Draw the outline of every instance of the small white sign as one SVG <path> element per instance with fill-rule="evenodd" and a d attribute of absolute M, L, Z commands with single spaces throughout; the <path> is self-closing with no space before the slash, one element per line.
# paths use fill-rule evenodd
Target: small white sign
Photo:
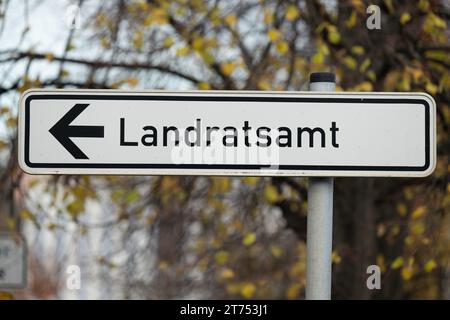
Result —
<path fill-rule="evenodd" d="M 423 177 L 433 172 L 436 160 L 435 121 L 436 106 L 432 97 L 422 93 L 404 93 L 230 92 L 137 92 L 110 90 L 29 90 L 21 98 L 19 120 L 19 164 L 24 171 L 33 174 L 117 174 L 153 175 L 172 174 L 178 175 L 317 176 L 398 176 Z"/>
<path fill-rule="evenodd" d="M 0 233 L 0 288 L 24 288 L 26 285 L 26 250 L 25 243 L 19 235 L 10 233 Z"/>

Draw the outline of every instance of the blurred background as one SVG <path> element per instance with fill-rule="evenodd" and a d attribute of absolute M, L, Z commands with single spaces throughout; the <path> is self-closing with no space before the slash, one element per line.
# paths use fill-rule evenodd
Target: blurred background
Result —
<path fill-rule="evenodd" d="M 166 299 L 180 298 L 227 299 L 304 299 L 305 275 L 307 178 L 261 178 L 149 176 L 133 177 L 111 176 L 28 176 L 17 165 L 17 113 L 20 94 L 30 88 L 71 88 L 209 90 L 272 90 L 295 91 L 307 90 L 309 74 L 315 71 L 330 71 L 337 74 L 337 91 L 417 91 L 430 93 L 436 101 L 438 154 L 436 171 L 428 178 L 339 178 L 335 180 L 332 297 L 342 299 L 450 299 L 450 4 L 447 0 L 384 1 L 268 0 L 117 0 L 112 1 L 0 0 L 0 230 L 22 232 L 28 246 L 28 286 L 20 290 L 0 289 L 0 297 L 35 299 Z M 368 266 L 376 264 L 381 269 L 381 290 L 369 290 L 366 285 Z M 76 291 L 67 286 L 67 268 L 70 264 L 80 266 L 82 287 Z"/>

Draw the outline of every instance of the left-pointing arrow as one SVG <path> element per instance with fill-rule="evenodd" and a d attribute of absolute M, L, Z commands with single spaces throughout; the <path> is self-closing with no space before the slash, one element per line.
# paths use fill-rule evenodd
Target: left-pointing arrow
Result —
<path fill-rule="evenodd" d="M 70 138 L 76 138 L 80 137 L 91 138 L 104 138 L 104 126 L 80 126 L 70 125 L 90 104 L 75 104 L 49 131 L 61 144 L 75 159 L 89 159 L 87 156 Z"/>

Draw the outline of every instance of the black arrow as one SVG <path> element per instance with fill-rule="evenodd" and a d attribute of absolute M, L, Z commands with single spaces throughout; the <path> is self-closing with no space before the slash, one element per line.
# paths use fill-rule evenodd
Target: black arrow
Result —
<path fill-rule="evenodd" d="M 61 144 L 75 159 L 89 159 L 86 154 L 81 151 L 73 142 L 70 138 L 79 137 L 102 138 L 104 137 L 104 126 L 76 126 L 70 125 L 90 104 L 75 104 L 49 131 Z"/>

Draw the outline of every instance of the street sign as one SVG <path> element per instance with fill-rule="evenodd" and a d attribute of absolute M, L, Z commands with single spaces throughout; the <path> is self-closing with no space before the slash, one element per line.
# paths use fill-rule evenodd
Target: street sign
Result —
<path fill-rule="evenodd" d="M 24 288 L 26 285 L 26 250 L 24 241 L 18 234 L 8 233 L 0 233 L 0 288 Z"/>
<path fill-rule="evenodd" d="M 19 163 L 22 169 L 31 174 L 89 174 L 182 175 L 313 176 L 398 176 L 421 177 L 429 175 L 435 169 L 436 155 L 435 102 L 431 96 L 421 93 L 325 93 L 301 92 L 297 93 L 277 92 L 181 92 L 153 91 L 145 92 L 106 90 L 33 90 L 28 91 L 21 97 L 19 119 Z"/>

